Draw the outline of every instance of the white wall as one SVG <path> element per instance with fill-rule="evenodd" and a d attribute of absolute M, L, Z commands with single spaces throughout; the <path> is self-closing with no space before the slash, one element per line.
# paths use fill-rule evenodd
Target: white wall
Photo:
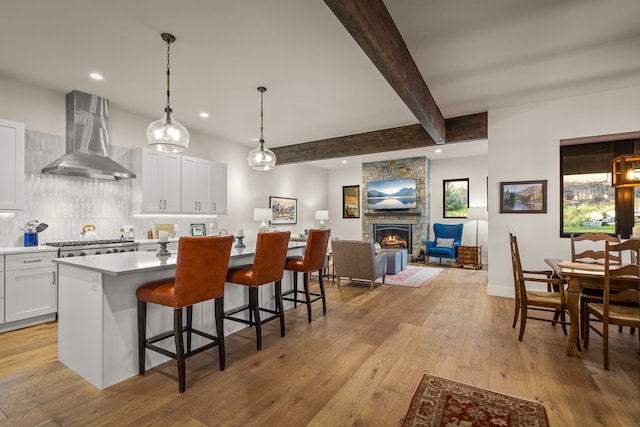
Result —
<path fill-rule="evenodd" d="M 433 240 L 433 223 L 451 224 L 464 223 L 464 227 L 462 245 L 476 245 L 476 220 L 471 220 L 455 218 L 443 218 L 443 180 L 469 178 L 469 205 L 474 207 L 487 206 L 487 193 L 488 155 L 467 157 L 443 159 L 430 161 L 430 220 L 429 240 Z M 478 244 L 481 248 L 483 264 L 488 264 L 489 253 L 487 228 L 488 220 L 478 220 Z"/>
<path fill-rule="evenodd" d="M 328 207 L 330 219 L 326 224 L 332 229 L 331 233 L 334 238 L 357 240 L 362 239 L 362 233 L 363 207 L 360 202 L 360 218 L 342 218 L 342 187 L 347 186 L 360 185 L 360 196 L 362 200 L 363 185 L 362 180 L 362 170 L 361 163 L 350 168 L 331 170 L 329 173 L 328 189 L 329 203 Z"/>
<path fill-rule="evenodd" d="M 491 261 L 489 277 L 488 293 L 492 295 L 513 296 L 513 282 L 508 240 L 508 228 L 516 230 L 523 268 L 535 270 L 548 268 L 544 262 L 545 258 L 569 258 L 570 246 L 568 239 L 560 237 L 560 202 L 559 143 L 560 139 L 640 131 L 640 87 L 632 88 L 521 106 L 512 108 L 489 111 L 489 226 Z M 499 214 L 499 183 L 506 181 L 534 180 L 547 179 L 547 214 Z"/>
<path fill-rule="evenodd" d="M 269 196 L 297 198 L 298 204 L 298 214 L 297 225 L 279 226 L 280 230 L 300 231 L 317 225 L 313 214 L 316 209 L 328 209 L 328 171 L 307 165 L 291 165 L 277 166 L 273 172 L 259 172 L 249 169 L 246 160 L 249 151 L 254 148 L 215 139 L 203 134 L 191 131 L 190 147 L 186 155 L 222 162 L 228 164 L 228 215 L 219 215 L 219 225 L 233 233 L 241 227 L 248 236 L 258 231 L 259 222 L 253 221 L 253 207 L 269 207 Z M 64 136 L 66 129 L 66 93 L 59 93 L 27 84 L 0 75 L 0 118 L 24 123 L 27 129 L 50 134 Z M 110 102 L 109 132 L 111 145 L 130 148 L 146 146 L 145 130 L 149 123 L 159 117 L 146 117 L 123 110 L 116 103 Z M 0 226 L 0 241 L 20 242 L 22 234 L 16 225 L 16 221 L 22 224 L 24 218 L 30 218 L 35 213 L 23 212 L 14 218 L 2 219 Z M 184 223 L 204 221 L 202 217 L 179 216 Z M 167 217 L 144 217 L 150 223 L 167 222 Z M 136 229 L 136 238 L 146 237 L 146 229 Z M 70 211 L 54 215 L 71 216 L 75 213 Z M 103 231 L 102 237 L 110 237 L 111 230 Z M 46 216 L 37 218 L 42 222 L 46 222 Z M 181 227 L 182 233 L 187 233 L 186 227 Z M 172 223 L 176 221 L 175 215 L 170 218 Z M 215 117 L 210 119 L 215 127 Z M 42 240 L 46 240 L 47 236 L 42 235 Z"/>

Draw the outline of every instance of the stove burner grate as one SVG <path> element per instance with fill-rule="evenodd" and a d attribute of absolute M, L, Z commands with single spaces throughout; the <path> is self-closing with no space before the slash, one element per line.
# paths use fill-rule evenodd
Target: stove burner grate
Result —
<path fill-rule="evenodd" d="M 135 243 L 133 241 L 129 241 L 117 239 L 103 239 L 101 240 L 89 240 L 71 241 L 49 242 L 45 243 L 45 245 L 61 248 L 70 247 L 79 247 L 94 246 L 98 247 L 108 245 L 130 245 Z"/>

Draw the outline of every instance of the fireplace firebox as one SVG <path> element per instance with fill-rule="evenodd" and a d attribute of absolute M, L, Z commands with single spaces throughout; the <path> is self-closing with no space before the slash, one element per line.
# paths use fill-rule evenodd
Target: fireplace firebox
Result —
<path fill-rule="evenodd" d="M 411 224 L 373 224 L 373 232 L 375 240 L 383 248 L 401 248 L 408 249 L 410 254 L 412 251 L 412 228 Z"/>

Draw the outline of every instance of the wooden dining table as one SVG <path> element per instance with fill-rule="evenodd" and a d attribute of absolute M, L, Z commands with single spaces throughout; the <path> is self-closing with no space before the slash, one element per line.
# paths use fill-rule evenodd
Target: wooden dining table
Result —
<path fill-rule="evenodd" d="M 567 280 L 568 286 L 566 293 L 566 303 L 570 318 L 569 333 L 566 351 L 567 356 L 572 356 L 579 343 L 579 329 L 580 322 L 579 317 L 580 313 L 579 304 L 581 289 L 593 289 L 604 290 L 604 264 L 593 264 L 574 262 L 557 259 L 545 259 L 545 261 L 554 271 L 556 275 Z M 620 278 L 610 282 L 611 290 L 623 290 L 637 288 L 637 280 Z M 618 266 L 611 266 L 612 269 Z"/>

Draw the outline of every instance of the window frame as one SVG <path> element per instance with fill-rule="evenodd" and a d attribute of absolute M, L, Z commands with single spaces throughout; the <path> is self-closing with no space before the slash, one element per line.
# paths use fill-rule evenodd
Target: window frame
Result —
<path fill-rule="evenodd" d="M 560 221 L 560 238 L 569 237 L 573 234 L 584 234 L 582 233 L 568 233 L 564 231 L 564 213 L 565 209 L 564 202 L 564 194 L 565 158 L 563 153 L 568 146 L 579 146 L 590 147 L 591 149 L 585 151 L 596 151 L 597 147 L 590 144 L 605 143 L 613 144 L 613 148 L 605 161 L 610 165 L 611 159 L 617 155 L 634 153 L 640 150 L 635 147 L 640 147 L 640 132 L 628 132 L 626 133 L 597 136 L 560 140 L 559 155 L 560 165 L 559 190 L 560 207 L 559 211 Z M 635 189 L 631 186 L 626 188 L 616 188 L 614 203 L 616 215 L 616 221 L 615 232 L 606 234 L 620 234 L 622 238 L 629 238 L 631 234 L 634 223 L 634 193 Z M 606 171 L 598 170 L 598 173 L 611 172 L 610 166 Z"/>
<path fill-rule="evenodd" d="M 469 198 L 469 178 L 460 178 L 456 179 L 443 179 L 443 204 L 442 208 L 443 218 L 468 218 Z M 465 204 L 466 212 L 464 216 L 456 216 L 447 214 L 447 197 L 448 193 L 447 186 L 450 183 L 466 183 L 466 197 Z"/>

